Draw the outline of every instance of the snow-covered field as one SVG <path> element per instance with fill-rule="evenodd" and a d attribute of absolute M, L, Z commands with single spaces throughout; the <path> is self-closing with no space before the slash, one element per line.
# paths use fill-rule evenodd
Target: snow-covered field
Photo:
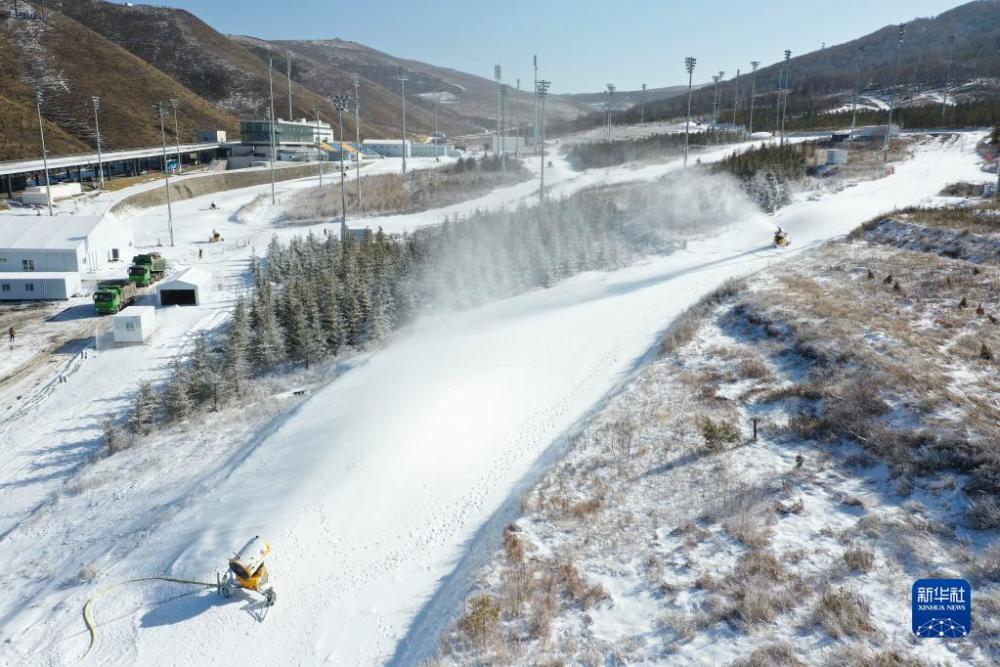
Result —
<path fill-rule="evenodd" d="M 773 219 L 750 211 L 714 236 L 617 272 L 588 274 L 479 309 L 426 319 L 400 332 L 384 348 L 358 358 L 335 380 L 298 405 L 283 399 L 262 403 L 261 421 L 275 417 L 253 436 L 249 425 L 207 422 L 203 429 L 97 462 L 77 476 L 76 468 L 94 452 L 102 413 L 115 410 L 141 378 L 156 377 L 193 333 L 219 325 L 245 277 L 250 252 L 260 253 L 272 233 L 289 236 L 306 231 L 233 222 L 230 215 L 269 187 L 265 186 L 179 202 L 174 208 L 177 248 L 163 250 L 178 265 L 201 264 L 210 270 L 218 290 L 204 307 L 170 312 L 160 338 L 151 347 L 108 351 L 89 359 L 37 408 L 0 432 L 0 563 L 4 596 L 0 611 L 0 660 L 21 664 L 60 664 L 73 661 L 88 645 L 79 610 L 94 589 L 151 573 L 210 580 L 232 551 L 253 534 L 265 534 L 276 546 L 272 562 L 279 599 L 262 625 L 249 618 L 250 598 L 223 602 L 212 593 L 157 584 L 110 593 L 96 607 L 100 634 L 90 664 L 316 663 L 350 664 L 411 663 L 436 648 L 436 635 L 453 609 L 446 601 L 424 607 L 462 556 L 479 550 L 478 530 L 510 497 L 548 448 L 630 373 L 671 318 L 727 278 L 757 270 L 843 233 L 880 212 L 905 204 L 931 203 L 945 183 L 979 178 L 974 146 L 981 132 L 930 139 L 893 176 L 790 206 Z M 365 220 L 365 224 L 394 231 L 440 222 L 446 215 L 514 204 L 537 195 L 535 183 L 522 183 L 443 210 Z M 574 173 L 558 158 L 545 174 L 553 197 L 596 184 L 655 179 L 678 164 Z M 129 218 L 140 247 L 165 239 L 165 211 L 156 207 Z M 791 231 L 792 251 L 778 254 L 768 243 L 775 223 Z M 311 180 L 278 185 L 282 198 L 313 184 Z M 214 227 L 227 238 L 222 247 L 203 244 Z M 733 150 L 726 146 L 702 157 L 711 160 Z"/>

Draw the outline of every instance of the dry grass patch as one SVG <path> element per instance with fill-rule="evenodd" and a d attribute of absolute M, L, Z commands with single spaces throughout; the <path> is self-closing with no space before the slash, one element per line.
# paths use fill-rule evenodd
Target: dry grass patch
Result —
<path fill-rule="evenodd" d="M 745 658 L 739 659 L 731 663 L 731 667 L 805 667 L 805 663 L 800 660 L 796 654 L 793 646 L 788 641 L 781 641 L 758 648 Z"/>
<path fill-rule="evenodd" d="M 813 618 L 829 636 L 835 639 L 847 637 L 858 637 L 873 633 L 876 629 L 871 620 L 870 607 L 868 600 L 860 594 L 844 588 L 828 588 L 822 592 L 814 607 Z"/>
<path fill-rule="evenodd" d="M 863 546 L 854 546 L 845 550 L 843 554 L 843 560 L 852 571 L 861 572 L 870 572 L 874 567 L 876 555 L 873 549 Z"/>

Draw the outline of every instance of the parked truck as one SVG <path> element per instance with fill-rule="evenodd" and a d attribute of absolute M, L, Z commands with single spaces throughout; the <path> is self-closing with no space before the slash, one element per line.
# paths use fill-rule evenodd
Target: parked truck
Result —
<path fill-rule="evenodd" d="M 138 287 L 146 287 L 163 278 L 166 271 L 166 260 L 158 253 L 153 252 L 134 256 L 128 272 L 130 281 Z"/>
<path fill-rule="evenodd" d="M 134 304 L 137 291 L 136 285 L 129 279 L 101 281 L 93 296 L 97 312 L 101 314 L 116 314 L 125 308 Z"/>

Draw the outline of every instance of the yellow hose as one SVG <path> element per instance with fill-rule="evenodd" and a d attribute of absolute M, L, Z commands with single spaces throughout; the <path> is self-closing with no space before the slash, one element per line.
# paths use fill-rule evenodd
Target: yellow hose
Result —
<path fill-rule="evenodd" d="M 84 621 L 90 635 L 89 645 L 84 653 L 76 662 L 82 662 L 90 653 L 96 642 L 96 629 L 93 617 L 91 613 L 91 606 L 96 599 L 109 591 L 128 584 L 147 581 L 157 581 L 202 586 L 215 588 L 217 583 L 205 582 L 161 576 L 148 576 L 120 582 L 97 591 L 87 600 L 83 607 L 83 613 Z"/>

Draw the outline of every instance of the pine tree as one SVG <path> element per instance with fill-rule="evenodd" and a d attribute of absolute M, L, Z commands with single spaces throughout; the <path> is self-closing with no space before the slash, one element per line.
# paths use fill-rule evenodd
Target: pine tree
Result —
<path fill-rule="evenodd" d="M 284 344 L 274 308 L 263 293 L 256 293 L 250 316 L 253 335 L 249 350 L 249 360 L 256 373 L 260 374 L 269 370 L 283 361 L 285 356 Z"/>
<path fill-rule="evenodd" d="M 140 385 L 134 398 L 130 422 L 130 430 L 134 433 L 141 436 L 147 435 L 155 424 L 158 405 L 158 399 L 149 382 L 145 382 Z"/>
<path fill-rule="evenodd" d="M 127 432 L 115 424 L 113 420 L 109 419 L 103 423 L 103 446 L 106 453 L 111 455 L 129 448 L 133 445 L 133 440 Z"/>
<path fill-rule="evenodd" d="M 168 421 L 179 421 L 185 419 L 191 412 L 193 408 L 192 400 L 188 393 L 189 379 L 187 372 L 182 368 L 179 362 L 175 359 L 171 376 L 163 400 L 165 415 Z"/>
<path fill-rule="evenodd" d="M 218 408 L 220 398 L 224 398 L 229 391 L 237 395 L 241 394 L 243 390 L 243 384 L 249 373 L 248 369 L 249 349 L 251 338 L 251 332 L 249 319 L 243 298 L 239 298 L 236 303 L 228 336 L 225 358 L 222 371 L 222 376 L 229 387 L 222 387 L 220 382 L 215 382 L 212 399 L 214 407 Z"/>

